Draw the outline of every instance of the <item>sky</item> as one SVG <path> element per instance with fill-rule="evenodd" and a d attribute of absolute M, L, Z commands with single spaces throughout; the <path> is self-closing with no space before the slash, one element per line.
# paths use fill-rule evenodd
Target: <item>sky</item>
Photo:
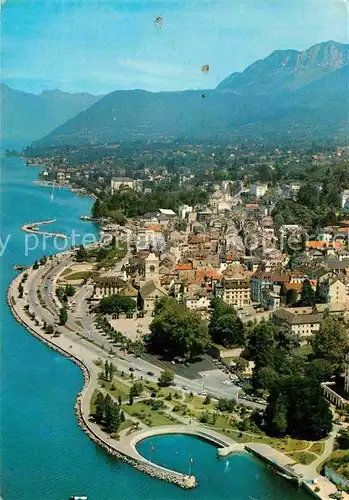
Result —
<path fill-rule="evenodd" d="M 140 88 L 152 91 L 162 91 L 204 88 L 213 88 L 232 72 L 241 71 L 256 60 L 267 56 L 275 49 L 291 49 L 303 50 L 322 41 L 333 40 L 348 44 L 349 0 L 227 0 L 215 1 L 194 0 L 186 1 L 168 0 L 160 2 L 120 0 L 1 0 L 1 43 L 2 81 L 19 90 L 38 93 L 44 90 L 57 88 L 69 92 L 89 92 L 95 94 L 104 94 L 114 90 Z M 209 64 L 208 74 L 201 71 L 202 66 Z M 155 22 L 160 15 L 162 22 Z"/>

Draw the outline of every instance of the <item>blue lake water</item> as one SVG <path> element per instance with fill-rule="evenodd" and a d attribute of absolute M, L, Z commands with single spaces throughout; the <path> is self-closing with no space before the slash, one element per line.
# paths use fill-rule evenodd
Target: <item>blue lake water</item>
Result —
<path fill-rule="evenodd" d="M 201 499 L 214 500 L 224 498 L 247 500 L 281 499 L 285 500 L 309 498 L 304 493 L 273 474 L 268 468 L 248 456 L 238 455 L 225 460 L 217 460 L 215 447 L 194 438 L 179 436 L 169 436 L 152 439 L 155 449 L 153 459 L 162 464 L 186 472 L 190 456 L 194 460 L 193 471 L 199 482 L 199 487 L 192 491 L 185 491 L 147 476 L 107 455 L 90 441 L 77 425 L 73 409 L 76 395 L 82 385 L 82 375 L 77 367 L 35 339 L 20 325 L 15 322 L 6 304 L 5 297 L 7 286 L 15 274 L 13 264 L 29 264 L 43 255 L 56 251 L 49 241 L 44 251 L 41 240 L 39 247 L 25 255 L 25 235 L 19 228 L 26 222 L 56 218 L 57 222 L 47 227 L 48 231 L 54 230 L 70 234 L 73 229 L 82 235 L 86 233 L 97 234 L 98 228 L 93 224 L 80 221 L 78 216 L 89 213 L 92 201 L 87 198 L 79 198 L 66 189 L 56 190 L 54 200 L 49 200 L 52 190 L 32 184 L 39 172 L 34 168 L 26 168 L 22 159 L 2 159 L 1 170 L 0 224 L 2 242 L 10 235 L 9 243 L 1 259 L 0 294 L 1 346 L 1 493 L 4 500 L 66 500 L 72 495 L 87 495 L 89 500 L 125 499 L 134 500 L 164 500 Z M 145 441 L 139 445 L 146 455 L 149 444 Z"/>

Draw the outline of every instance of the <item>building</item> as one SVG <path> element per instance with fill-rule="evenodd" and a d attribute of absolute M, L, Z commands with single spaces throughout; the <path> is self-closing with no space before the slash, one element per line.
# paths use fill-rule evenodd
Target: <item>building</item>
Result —
<path fill-rule="evenodd" d="M 154 252 L 150 252 L 144 263 L 144 282 L 153 281 L 156 283 L 159 283 L 159 259 Z"/>
<path fill-rule="evenodd" d="M 251 295 L 252 301 L 260 304 L 264 295 L 267 290 L 271 290 L 274 285 L 282 285 L 291 281 L 290 275 L 288 274 L 266 273 L 261 271 L 254 274 L 251 279 Z"/>
<path fill-rule="evenodd" d="M 186 205 L 182 205 L 178 208 L 178 212 L 179 218 L 184 219 L 186 218 L 189 213 L 193 212 L 193 207 L 191 206 Z"/>
<path fill-rule="evenodd" d="M 275 310 L 280 308 L 281 300 L 281 286 L 279 285 L 272 285 L 274 286 L 270 289 L 266 289 L 262 295 L 261 304 L 262 307 L 267 310 Z"/>
<path fill-rule="evenodd" d="M 293 334 L 297 334 L 302 337 L 311 335 L 319 330 L 324 314 L 315 312 L 312 307 L 300 307 L 298 308 L 282 308 L 275 311 L 272 315 L 272 321 L 278 325 L 285 325 L 289 327 Z"/>
<path fill-rule="evenodd" d="M 349 190 L 344 190 L 341 194 L 341 207 L 344 208 L 349 208 Z"/>
<path fill-rule="evenodd" d="M 320 298 L 327 303 L 344 303 L 347 299 L 346 284 L 341 281 L 338 277 L 329 277 L 328 279 L 320 281 L 318 290 Z"/>
<path fill-rule="evenodd" d="M 189 296 L 184 298 L 184 302 L 187 308 L 195 311 L 202 310 L 206 310 L 210 309 L 211 301 L 208 297 L 204 296 Z"/>
<path fill-rule="evenodd" d="M 252 185 L 251 184 L 250 194 L 258 198 L 263 197 L 266 193 L 268 190 L 268 186 L 267 184 L 257 183 Z"/>
<path fill-rule="evenodd" d="M 103 277 L 96 277 L 94 281 L 94 288 L 92 298 L 92 300 L 98 301 L 105 297 L 118 294 L 126 296 L 137 299 L 138 293 L 136 289 L 130 284 L 118 277 L 107 276 Z"/>
<path fill-rule="evenodd" d="M 167 292 L 157 283 L 153 279 L 145 283 L 139 290 L 138 300 L 139 308 L 145 311 L 154 311 L 156 301 L 161 298 L 167 295 Z"/>
<path fill-rule="evenodd" d="M 119 178 L 115 178 L 111 179 L 111 188 L 112 194 L 121 189 L 127 187 L 134 190 L 138 190 L 141 189 L 142 181 L 138 180 L 134 180 L 130 178 L 125 177 L 121 177 Z"/>
<path fill-rule="evenodd" d="M 250 282 L 249 278 L 243 275 L 237 273 L 232 277 L 224 278 L 221 285 L 216 285 L 215 290 L 216 295 L 221 297 L 226 303 L 237 308 L 241 308 L 249 306 L 251 303 L 251 295 Z"/>

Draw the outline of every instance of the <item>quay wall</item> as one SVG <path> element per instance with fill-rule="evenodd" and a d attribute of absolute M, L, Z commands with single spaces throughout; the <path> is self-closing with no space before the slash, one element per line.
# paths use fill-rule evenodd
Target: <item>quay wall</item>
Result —
<path fill-rule="evenodd" d="M 117 449 L 117 442 L 111 446 L 106 440 L 101 438 L 93 429 L 89 421 L 89 417 L 84 413 L 82 405 L 84 397 L 86 396 L 91 382 L 91 374 L 87 365 L 79 358 L 55 343 L 53 339 L 49 338 L 43 333 L 32 327 L 17 311 L 15 297 L 18 285 L 23 273 L 22 273 L 13 280 L 8 289 L 7 296 L 7 303 L 16 321 L 24 326 L 31 334 L 56 351 L 66 357 L 77 365 L 82 370 L 84 381 L 83 387 L 77 396 L 74 408 L 79 425 L 86 434 L 99 446 L 112 455 L 134 467 L 138 470 L 147 474 L 152 477 L 163 480 L 186 489 L 190 489 L 196 487 L 196 481 L 194 476 L 190 477 L 175 471 L 170 470 L 149 462 L 141 456 L 139 460 Z"/>

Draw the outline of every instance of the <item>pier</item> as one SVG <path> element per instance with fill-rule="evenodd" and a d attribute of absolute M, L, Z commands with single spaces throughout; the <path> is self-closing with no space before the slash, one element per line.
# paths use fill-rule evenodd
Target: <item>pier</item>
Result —
<path fill-rule="evenodd" d="M 21 230 L 25 232 L 34 234 L 42 236 L 46 236 L 51 237 L 63 239 L 68 239 L 68 236 L 62 233 L 58 233 L 43 231 L 40 230 L 40 226 L 50 224 L 56 222 L 56 221 L 55 217 L 54 219 L 30 223 L 21 226 Z"/>

